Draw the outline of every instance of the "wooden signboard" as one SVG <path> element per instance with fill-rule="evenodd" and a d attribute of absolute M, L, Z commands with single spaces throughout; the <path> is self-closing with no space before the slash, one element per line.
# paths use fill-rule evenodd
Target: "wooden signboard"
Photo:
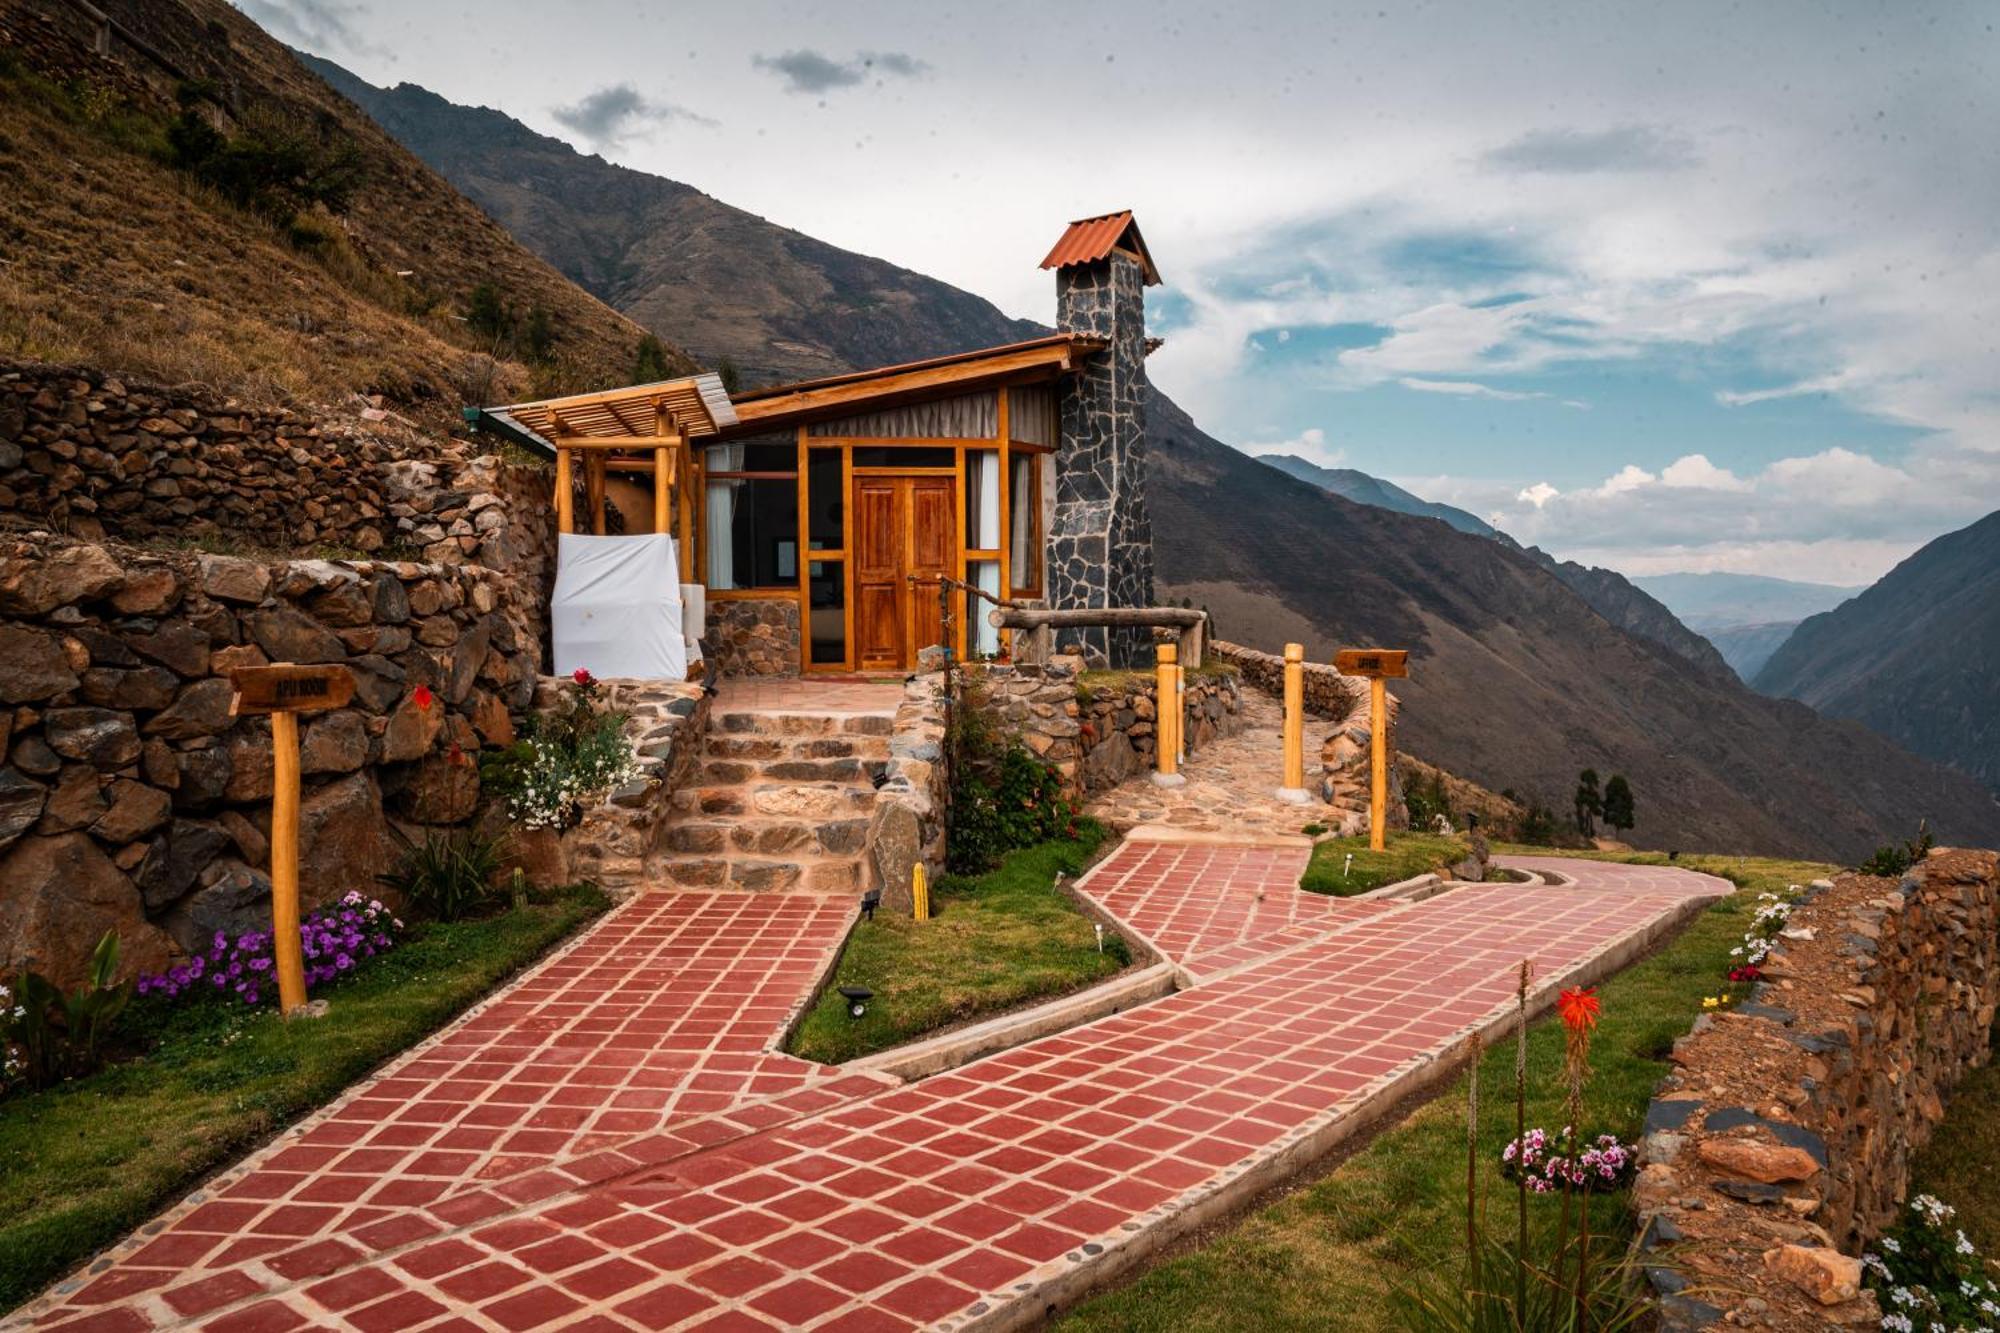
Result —
<path fill-rule="evenodd" d="M 288 663 L 237 669 L 230 674 L 236 693 L 231 705 L 233 713 L 245 715 L 327 710 L 343 707 L 352 699 L 356 684 L 351 669 L 340 665 L 297 665 Z"/>
<path fill-rule="evenodd" d="M 1337 652 L 1334 665 L 1342 674 L 1370 678 L 1405 678 L 1408 674 L 1408 650 L 1351 649 Z"/>
<path fill-rule="evenodd" d="M 282 1013 L 288 1017 L 306 1006 L 298 888 L 299 850 L 300 762 L 297 714 L 343 707 L 353 696 L 356 684 L 351 670 L 344 665 L 300 665 L 287 663 L 237 669 L 230 674 L 236 692 L 230 708 L 234 715 L 268 714 L 271 718 L 274 778 L 270 845 L 273 904 L 273 944 Z"/>
<path fill-rule="evenodd" d="M 1387 701 L 1384 681 L 1389 678 L 1405 678 L 1408 674 L 1408 650 L 1352 649 L 1337 652 L 1334 665 L 1344 675 L 1363 677 L 1370 679 L 1371 721 L 1371 765 L 1370 848 L 1376 851 L 1386 850 L 1387 779 L 1386 726 Z"/>

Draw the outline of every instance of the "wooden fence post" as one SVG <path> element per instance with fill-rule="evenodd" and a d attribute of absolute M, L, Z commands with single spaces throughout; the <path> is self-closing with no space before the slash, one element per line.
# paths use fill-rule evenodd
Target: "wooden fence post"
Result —
<path fill-rule="evenodd" d="M 1370 679 L 1371 717 L 1371 765 L 1370 844 L 1373 851 L 1385 850 L 1387 801 L 1386 762 L 1386 681 L 1381 675 Z"/>
<path fill-rule="evenodd" d="M 1161 643 L 1156 646 L 1156 703 L 1155 736 L 1156 766 L 1152 779 L 1155 784 L 1165 787 L 1177 787 L 1185 784 L 1186 778 L 1178 772 L 1179 748 L 1179 732 L 1177 644 Z"/>
<path fill-rule="evenodd" d="M 1304 719 L 1303 644 L 1287 643 L 1284 650 L 1283 685 L 1283 783 L 1276 793 L 1278 798 L 1291 804 L 1305 804 L 1311 799 L 1304 783 Z"/>

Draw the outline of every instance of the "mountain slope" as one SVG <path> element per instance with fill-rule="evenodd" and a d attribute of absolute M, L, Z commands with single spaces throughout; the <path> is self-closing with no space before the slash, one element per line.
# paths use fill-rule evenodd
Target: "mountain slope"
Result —
<path fill-rule="evenodd" d="M 880 260 L 847 252 L 715 200 L 692 187 L 587 156 L 493 109 L 462 107 L 412 84 L 379 89 L 329 61 L 304 55 L 307 63 L 494 217 L 580 285 L 648 327 L 667 332 L 707 364 L 731 361 L 749 386 L 919 358 L 1034 337 L 1046 329 L 1009 318 L 978 297 Z"/>
<path fill-rule="evenodd" d="M 1268 647 L 1296 638 L 1318 655 L 1365 642 L 1415 649 L 1405 734 L 1411 752 L 1485 785 L 1560 798 L 1583 766 L 1626 773 L 1637 789 L 1642 843 L 1857 857 L 1928 815 L 1944 837 L 2000 841 L 2000 810 L 1975 783 L 1907 754 L 1855 724 L 1826 723 L 1800 705 L 1756 697 L 1713 659 L 1693 670 L 1688 657 L 1612 623 L 1646 607 L 1623 587 L 1575 574 L 1613 613 L 1601 614 L 1551 569 L 1509 544 L 1412 515 L 1358 505 L 1218 443 L 1156 390 L 1149 401 L 1154 483 L 1150 486 L 1161 593 L 1211 606 L 1225 635 Z M 753 373 L 791 374 L 909 359 L 1036 332 L 975 297 L 882 263 L 827 248 L 675 185 L 585 158 L 492 112 L 453 107 L 407 86 L 374 103 L 453 179 L 517 229 L 521 239 L 706 357 L 728 356 Z M 675 299 L 661 302 L 616 260 L 631 251 L 632 220 L 593 213 L 587 200 L 652 200 L 643 225 L 667 233 Z M 735 291 L 746 255 L 772 268 L 771 314 Z M 918 312 L 905 323 L 888 315 L 907 299 Z M 712 229 L 688 226 L 688 215 L 713 218 Z"/>
<path fill-rule="evenodd" d="M 353 392 L 380 393 L 404 409 L 446 423 L 470 396 L 504 397 L 533 383 L 606 382 L 629 369 L 641 328 L 558 275 L 224 0 L 102 0 L 102 8 L 166 62 L 115 39 L 109 58 L 94 52 L 95 27 L 73 5 L 43 2 L 0 7 L 0 255 L 0 351 L 47 360 L 88 363 L 165 382 L 197 381 L 254 399 L 331 400 Z M 548 324 L 547 344 L 534 367 L 465 320 L 481 283 L 519 318 L 540 307 Z M 201 134 L 211 136 L 207 159 L 194 156 Z"/>
<path fill-rule="evenodd" d="M 2000 511 L 1968 527 L 1932 541 L 1851 601 L 1803 621 L 1757 676 L 1758 690 L 1804 701 L 1828 715 L 1856 719 L 1920 754 L 1948 763 L 2000 792 Z"/>
<path fill-rule="evenodd" d="M 1711 573 L 1681 573 L 1635 577 L 1632 582 L 1671 609 L 1687 625 L 1698 630 L 1800 621 L 1808 616 L 1831 610 L 1863 590 L 1861 588 L 1795 581 L 1762 576 L 1715 572 Z"/>
<path fill-rule="evenodd" d="M 1667 607 L 1615 571 L 1557 559 L 1534 547 L 1526 548 L 1526 554 L 1549 570 L 1609 622 L 1657 644 L 1706 672 L 1733 675 L 1726 660 L 1709 639 L 1685 626 Z"/>
<path fill-rule="evenodd" d="M 1290 475 L 1356 502 L 1407 514 L 1438 519 L 1463 532 L 1490 537 L 1499 535 L 1498 530 L 1466 511 L 1449 505 L 1427 501 L 1393 484 L 1354 469 L 1322 467 L 1296 455 L 1258 455 L 1261 461 Z"/>
<path fill-rule="evenodd" d="M 1773 654 L 1788 640 L 1797 627 L 1797 622 L 1782 621 L 1768 624 L 1733 625 L 1707 628 L 1700 633 L 1714 646 L 1738 677 L 1747 683 L 1752 683 Z"/>

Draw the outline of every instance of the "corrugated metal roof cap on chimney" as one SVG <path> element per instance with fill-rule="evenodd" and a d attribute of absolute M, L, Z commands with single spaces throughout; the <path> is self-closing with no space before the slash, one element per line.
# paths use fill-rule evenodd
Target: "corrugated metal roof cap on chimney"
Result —
<path fill-rule="evenodd" d="M 1162 281 L 1146 247 L 1131 209 L 1072 221 L 1039 267 L 1046 269 L 1058 269 L 1105 260 L 1116 249 L 1124 249 L 1135 255 L 1143 267 L 1145 285 L 1159 285 Z"/>

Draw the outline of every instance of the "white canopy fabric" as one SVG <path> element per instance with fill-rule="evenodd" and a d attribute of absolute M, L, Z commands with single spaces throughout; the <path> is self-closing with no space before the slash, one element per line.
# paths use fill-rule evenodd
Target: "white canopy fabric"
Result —
<path fill-rule="evenodd" d="M 554 667 L 557 675 L 568 675 L 581 667 L 601 678 L 686 680 L 689 648 L 683 634 L 683 608 L 677 549 L 671 535 L 602 536 L 567 533 L 558 535 L 558 569 L 551 610 Z"/>

